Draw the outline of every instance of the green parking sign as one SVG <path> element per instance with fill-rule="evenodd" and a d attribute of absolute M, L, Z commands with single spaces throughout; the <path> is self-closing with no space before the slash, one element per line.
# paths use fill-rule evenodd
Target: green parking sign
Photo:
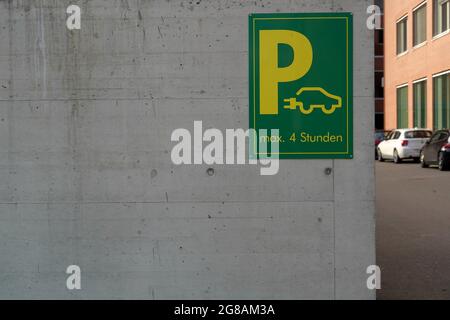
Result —
<path fill-rule="evenodd" d="M 291 14 L 250 14 L 249 19 L 249 75 L 250 79 L 249 128 L 257 130 L 266 129 L 267 134 L 257 134 L 250 146 L 251 154 L 261 157 L 267 156 L 272 152 L 258 149 L 261 142 L 279 141 L 279 159 L 352 158 L 353 154 L 352 60 L 352 42 L 353 34 L 351 13 L 293 13 Z M 279 129 L 276 136 L 271 135 L 272 129 Z"/>

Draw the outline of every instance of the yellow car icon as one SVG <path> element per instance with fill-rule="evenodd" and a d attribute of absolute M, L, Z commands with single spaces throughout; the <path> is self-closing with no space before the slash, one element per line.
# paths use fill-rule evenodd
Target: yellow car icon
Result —
<path fill-rule="evenodd" d="M 320 109 L 324 114 L 329 115 L 333 114 L 337 109 L 342 107 L 342 98 L 338 96 L 331 94 L 322 88 L 318 87 L 304 87 L 297 91 L 296 97 L 288 99 L 284 99 L 284 103 L 285 102 L 289 104 L 284 106 L 284 109 L 296 110 L 297 106 L 302 114 L 308 115 L 312 113 L 315 109 Z"/>

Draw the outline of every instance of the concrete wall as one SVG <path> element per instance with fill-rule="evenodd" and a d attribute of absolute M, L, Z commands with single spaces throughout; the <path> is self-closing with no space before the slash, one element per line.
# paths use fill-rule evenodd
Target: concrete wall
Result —
<path fill-rule="evenodd" d="M 349 0 L 333 1 L 233 1 L 229 0 L 167 1 L 122 0 L 110 1 L 12 0 L 0 3 L 0 298 L 134 298 L 157 299 L 199 298 L 310 299 L 373 298 L 375 293 L 366 288 L 366 267 L 374 262 L 373 77 L 373 32 L 366 28 L 366 9 L 370 1 Z M 170 158 L 170 133 L 177 128 L 193 129 L 193 120 L 203 120 L 203 125 L 222 129 L 248 127 L 248 48 L 247 17 L 250 12 L 305 12 L 310 11 L 354 11 L 354 126 L 355 160 L 282 161 L 279 174 L 273 177 L 260 176 L 258 166 L 214 166 L 214 176 L 207 175 L 208 166 L 174 166 Z M 66 6 L 77 3 L 82 9 L 82 30 L 69 31 L 65 26 Z M 82 272 L 82 290 L 67 291 L 65 269 L 72 264 L 80 265 Z M 334 169 L 331 175 L 324 174 L 327 167 Z"/>

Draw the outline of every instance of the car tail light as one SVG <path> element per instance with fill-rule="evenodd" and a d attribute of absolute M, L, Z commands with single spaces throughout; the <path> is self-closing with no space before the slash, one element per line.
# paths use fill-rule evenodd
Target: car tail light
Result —
<path fill-rule="evenodd" d="M 409 142 L 408 140 L 402 140 L 401 142 L 401 146 L 404 146 L 402 147 L 408 146 Z"/>
<path fill-rule="evenodd" d="M 377 145 L 381 143 L 381 140 L 380 139 L 376 139 L 375 141 L 375 145 Z"/>
<path fill-rule="evenodd" d="M 444 151 L 450 151 L 450 143 L 449 143 L 445 145 L 444 145 L 441 150 Z"/>

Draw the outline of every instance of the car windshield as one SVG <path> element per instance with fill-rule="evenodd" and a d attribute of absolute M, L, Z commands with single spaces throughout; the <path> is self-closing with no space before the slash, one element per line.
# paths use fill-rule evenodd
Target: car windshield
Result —
<path fill-rule="evenodd" d="M 385 135 L 385 133 L 383 132 L 376 132 L 375 135 L 375 139 L 382 140 L 384 139 Z"/>
<path fill-rule="evenodd" d="M 430 137 L 432 133 L 430 131 L 422 130 L 418 130 L 416 131 L 411 131 L 405 132 L 405 138 L 409 139 L 424 138 L 428 138 Z"/>

